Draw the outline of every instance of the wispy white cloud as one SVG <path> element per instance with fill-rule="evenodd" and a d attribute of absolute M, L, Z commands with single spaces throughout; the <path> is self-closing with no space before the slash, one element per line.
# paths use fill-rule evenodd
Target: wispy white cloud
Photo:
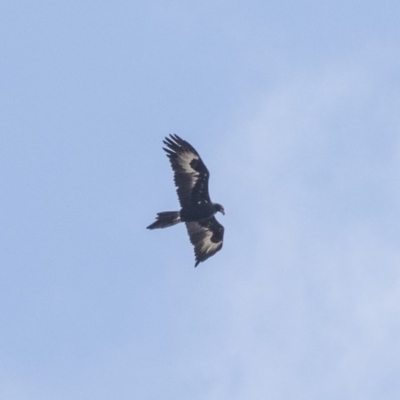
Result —
<path fill-rule="evenodd" d="M 328 66 L 323 70 L 297 75 L 267 95 L 257 117 L 250 121 L 245 132 L 237 132 L 227 141 L 224 173 L 230 176 L 228 186 L 233 193 L 228 200 L 232 224 L 224 255 L 230 258 L 235 274 L 232 285 L 236 289 L 226 294 L 231 304 L 232 335 L 228 345 L 233 359 L 240 360 L 242 368 L 241 390 L 236 398 L 353 398 L 374 399 L 383 390 L 385 381 L 393 389 L 399 386 L 392 377 L 400 369 L 399 308 L 400 284 L 398 239 L 400 234 L 393 216 L 399 216 L 398 195 L 399 179 L 395 171 L 399 171 L 399 119 L 397 110 L 400 103 L 400 96 L 391 89 L 389 82 L 394 80 L 393 72 L 399 61 L 397 56 L 373 46 L 350 60 Z"/>

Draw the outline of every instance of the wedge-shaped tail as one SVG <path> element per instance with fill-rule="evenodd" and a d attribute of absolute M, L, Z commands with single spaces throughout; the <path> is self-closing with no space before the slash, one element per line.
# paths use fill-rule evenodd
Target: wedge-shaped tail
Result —
<path fill-rule="evenodd" d="M 164 228 L 172 226 L 180 222 L 181 222 L 180 213 L 179 211 L 175 211 L 173 212 L 163 212 L 157 213 L 156 221 L 147 227 L 147 229 L 153 229 Z"/>

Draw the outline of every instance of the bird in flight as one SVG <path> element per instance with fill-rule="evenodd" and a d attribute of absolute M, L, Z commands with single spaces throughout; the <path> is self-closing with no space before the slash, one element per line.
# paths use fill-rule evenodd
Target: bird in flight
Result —
<path fill-rule="evenodd" d="M 209 172 L 197 151 L 186 141 L 182 139 L 176 134 L 168 136 L 163 142 L 166 147 L 163 149 L 166 153 L 174 172 L 174 180 L 179 200 L 181 207 L 180 211 L 170 211 L 157 213 L 156 221 L 147 227 L 147 229 L 153 229 L 170 227 L 181 222 L 185 223 L 190 240 L 194 247 L 195 259 L 195 268 L 200 263 L 212 256 L 222 248 L 223 243 L 224 227 L 218 222 L 214 216 L 218 212 L 225 214 L 223 206 L 217 203 L 213 203 L 210 198 L 208 190 Z"/>

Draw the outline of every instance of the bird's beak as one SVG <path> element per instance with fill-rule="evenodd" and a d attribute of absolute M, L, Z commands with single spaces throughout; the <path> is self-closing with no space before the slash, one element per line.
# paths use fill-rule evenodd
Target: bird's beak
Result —
<path fill-rule="evenodd" d="M 221 211 L 221 212 L 224 216 L 225 214 L 225 212 L 223 208 Z"/>

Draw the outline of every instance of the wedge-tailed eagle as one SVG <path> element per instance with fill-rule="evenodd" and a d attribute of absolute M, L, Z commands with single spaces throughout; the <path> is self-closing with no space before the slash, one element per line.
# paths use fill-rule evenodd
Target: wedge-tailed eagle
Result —
<path fill-rule="evenodd" d="M 222 248 L 223 243 L 224 227 L 216 220 L 214 216 L 218 211 L 225 215 L 224 209 L 221 204 L 211 202 L 208 190 L 209 172 L 197 151 L 187 142 L 176 135 L 170 135 L 163 142 L 167 148 L 163 148 L 167 154 L 174 172 L 174 180 L 179 200 L 181 207 L 181 211 L 175 211 L 161 212 L 157 214 L 156 221 L 147 227 L 147 229 L 153 229 L 169 227 L 181 222 L 185 222 L 190 240 L 194 247 L 195 259 L 196 260 L 195 267 L 200 263 L 212 256 Z"/>

